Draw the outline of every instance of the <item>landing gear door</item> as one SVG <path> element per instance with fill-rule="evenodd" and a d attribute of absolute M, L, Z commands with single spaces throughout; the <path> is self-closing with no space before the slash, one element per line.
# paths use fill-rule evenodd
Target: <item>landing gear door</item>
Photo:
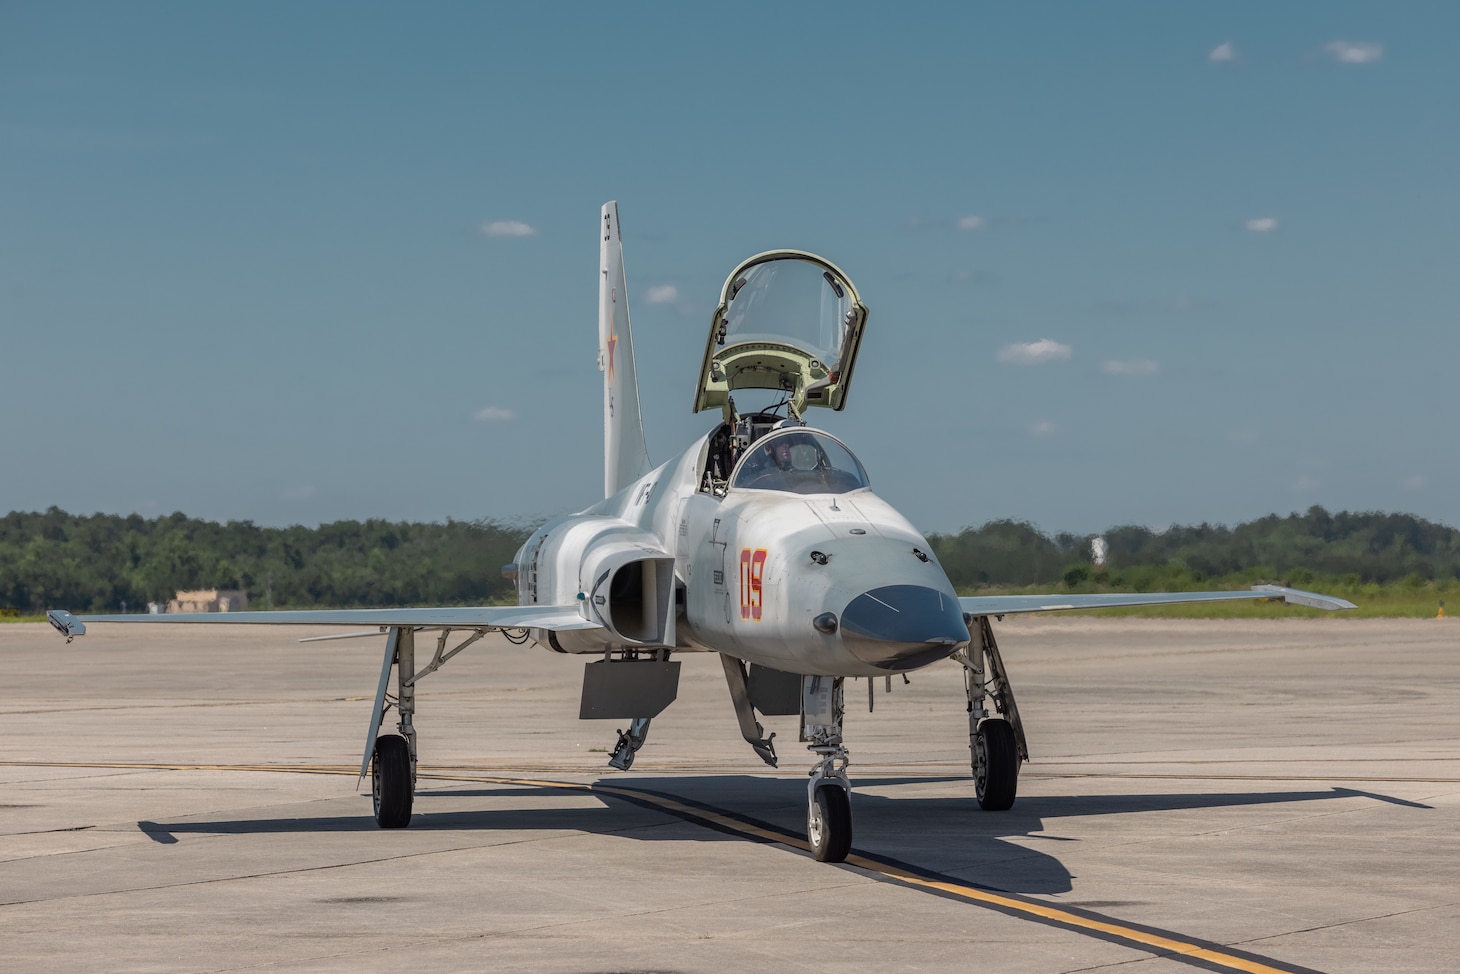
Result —
<path fill-rule="evenodd" d="M 735 269 L 726 282 L 711 324 L 693 411 L 727 408 L 732 391 L 747 388 L 784 390 L 797 416 L 813 405 L 842 410 L 868 314 L 850 280 L 833 264 L 813 254 L 799 251 L 773 251 L 754 256 Z"/>

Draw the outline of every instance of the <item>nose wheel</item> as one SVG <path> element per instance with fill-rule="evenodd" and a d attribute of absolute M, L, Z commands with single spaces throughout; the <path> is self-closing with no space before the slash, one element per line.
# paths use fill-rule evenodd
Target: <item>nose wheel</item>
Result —
<path fill-rule="evenodd" d="M 817 861 L 835 863 L 845 861 L 852 843 L 852 824 L 849 783 L 845 774 L 849 758 L 846 749 L 838 745 L 812 747 L 820 759 L 811 771 L 808 786 L 807 830 L 809 846 Z"/>

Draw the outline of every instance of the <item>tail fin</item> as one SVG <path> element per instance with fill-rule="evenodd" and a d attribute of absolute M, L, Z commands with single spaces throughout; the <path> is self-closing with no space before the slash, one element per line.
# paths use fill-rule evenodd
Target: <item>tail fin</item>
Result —
<path fill-rule="evenodd" d="M 638 392 L 617 206 L 616 202 L 608 202 L 602 208 L 601 235 L 601 269 L 599 315 L 599 369 L 604 372 L 605 496 L 611 496 L 652 469 L 645 443 Z"/>

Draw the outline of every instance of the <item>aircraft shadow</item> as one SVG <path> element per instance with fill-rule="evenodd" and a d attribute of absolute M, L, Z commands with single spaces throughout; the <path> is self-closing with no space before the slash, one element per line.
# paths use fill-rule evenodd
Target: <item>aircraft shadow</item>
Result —
<path fill-rule="evenodd" d="M 1428 807 L 1385 796 L 1341 788 L 1263 792 L 1093 795 L 1043 795 L 1020 798 L 1011 811 L 991 813 L 979 810 L 968 785 L 968 796 L 889 796 L 858 791 L 854 796 L 855 852 L 1018 894 L 1070 892 L 1072 875 L 1055 854 L 1006 840 L 1014 838 L 1062 842 L 1079 841 L 1045 833 L 1061 820 L 1076 817 L 1244 807 L 1329 800 L 1362 796 L 1412 807 Z M 798 838 L 804 835 L 805 782 L 797 779 L 718 775 L 645 778 L 623 775 L 604 778 L 599 784 L 643 795 L 637 800 L 607 793 L 512 785 L 456 788 L 422 780 L 411 831 L 575 831 L 647 841 L 686 841 L 686 830 L 661 828 L 678 817 L 652 802 L 657 795 Z M 138 822 L 138 828 L 156 842 L 170 845 L 186 835 L 337 834 L 378 831 L 362 798 L 360 814 L 212 821 Z M 880 778 L 855 779 L 854 787 L 868 789 L 908 783 L 929 784 L 930 779 Z M 738 840 L 733 830 L 705 828 L 688 832 L 697 842 Z M 490 799 L 498 808 L 461 808 L 474 799 Z"/>

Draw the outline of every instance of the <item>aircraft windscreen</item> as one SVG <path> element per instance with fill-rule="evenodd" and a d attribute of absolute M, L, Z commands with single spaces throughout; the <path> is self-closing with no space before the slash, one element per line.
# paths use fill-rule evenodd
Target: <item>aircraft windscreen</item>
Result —
<path fill-rule="evenodd" d="M 801 494 L 824 493 L 843 493 L 870 486 L 865 470 L 855 456 L 842 444 L 829 436 L 814 431 L 797 429 L 768 435 L 750 447 L 733 476 L 732 487 L 739 488 L 787 491 Z"/>
<path fill-rule="evenodd" d="M 732 285 L 722 344 L 730 346 L 746 342 L 765 341 L 792 346 L 817 358 L 831 371 L 837 371 L 851 303 L 845 284 L 824 267 L 806 260 L 786 258 L 760 263 L 750 268 Z"/>

